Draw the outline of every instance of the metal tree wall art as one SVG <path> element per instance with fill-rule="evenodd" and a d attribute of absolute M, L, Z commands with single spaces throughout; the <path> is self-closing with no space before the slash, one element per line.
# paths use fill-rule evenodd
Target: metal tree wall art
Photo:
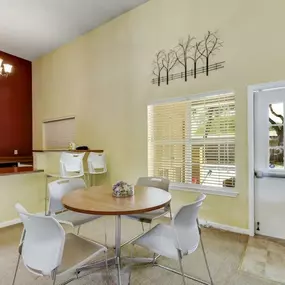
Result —
<path fill-rule="evenodd" d="M 173 51 L 168 52 L 170 53 L 164 53 L 162 60 L 162 64 L 165 70 L 166 74 L 166 82 L 168 85 L 169 81 L 169 75 L 170 71 L 174 68 L 177 62 L 177 58 L 175 52 Z"/>
<path fill-rule="evenodd" d="M 156 77 L 152 79 L 152 83 L 160 86 L 163 81 L 168 85 L 171 80 L 184 79 L 187 83 L 189 76 L 190 76 L 196 79 L 198 74 L 202 74 L 205 73 L 208 77 L 211 70 L 212 71 L 224 68 L 225 61 L 213 63 L 211 63 L 212 58 L 220 51 L 223 46 L 223 43 L 219 37 L 217 32 L 208 31 L 204 36 L 202 40 L 197 40 L 197 38 L 189 35 L 185 40 L 180 40 L 177 46 L 168 52 L 161 50 L 155 56 L 153 73 Z M 177 71 L 179 67 L 184 71 L 173 73 L 170 72 L 174 70 Z"/>
<path fill-rule="evenodd" d="M 193 46 L 192 42 L 195 41 L 195 38 L 189 35 L 186 41 L 180 41 L 178 45 L 175 49 L 175 52 L 177 60 L 183 67 L 184 69 L 184 75 L 185 81 L 187 81 L 188 75 L 187 76 L 188 66 L 188 61 L 190 58 L 190 53 L 192 52 Z"/>
<path fill-rule="evenodd" d="M 204 44 L 199 45 L 197 49 L 200 54 L 200 55 L 204 57 L 206 61 L 206 74 L 208 77 L 209 73 L 209 63 L 210 57 L 215 55 L 215 52 L 220 50 L 221 47 L 223 47 L 223 43 L 219 38 L 217 34 L 217 32 L 213 33 L 209 31 L 208 32 L 206 36 L 205 34 L 204 40 L 201 42 Z"/>
<path fill-rule="evenodd" d="M 158 86 L 160 86 L 161 80 L 161 75 L 163 68 L 164 70 L 163 60 L 164 54 L 165 56 L 164 51 L 160 51 L 156 54 L 155 59 L 153 62 L 153 73 L 157 78 L 157 82 Z"/>
<path fill-rule="evenodd" d="M 200 59 L 204 59 L 201 57 L 204 56 L 204 51 L 202 52 L 200 51 L 201 47 L 202 46 L 204 42 L 202 41 L 198 42 L 196 42 L 195 45 L 194 50 L 192 56 L 189 57 L 192 59 L 194 67 L 193 66 L 194 78 L 198 77 L 197 76 L 197 64 Z"/>

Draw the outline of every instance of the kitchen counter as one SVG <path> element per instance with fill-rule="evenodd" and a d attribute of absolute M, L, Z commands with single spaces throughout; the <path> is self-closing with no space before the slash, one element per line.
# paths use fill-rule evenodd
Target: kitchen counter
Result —
<path fill-rule="evenodd" d="M 43 170 L 36 170 L 32 167 L 3 167 L 5 168 L 0 168 L 0 176 L 10 175 L 21 174 L 35 173 L 44 172 Z"/>
<path fill-rule="evenodd" d="M 18 203 L 22 204 L 29 212 L 34 213 L 43 213 L 45 208 L 46 175 L 44 174 L 43 170 L 36 170 L 32 167 L 0 167 L 0 228 L 16 224 L 20 222 L 18 215 L 15 209 L 15 204 Z"/>
<path fill-rule="evenodd" d="M 33 159 L 33 156 L 26 156 L 15 155 L 11 156 L 0 156 L 0 164 L 17 163 L 32 163 Z"/>
<path fill-rule="evenodd" d="M 88 152 L 86 153 L 90 152 L 92 152 L 101 153 L 105 151 L 101 150 L 89 150 L 91 149 L 85 150 L 66 150 L 64 149 L 60 150 L 54 149 L 50 149 L 52 150 L 33 150 L 34 153 L 41 152 L 39 153 L 46 152 Z"/>

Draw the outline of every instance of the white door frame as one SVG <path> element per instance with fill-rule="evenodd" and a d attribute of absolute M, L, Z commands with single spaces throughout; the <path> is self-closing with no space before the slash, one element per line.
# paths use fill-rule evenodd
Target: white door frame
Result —
<path fill-rule="evenodd" d="M 254 237 L 255 233 L 255 200 L 254 177 L 254 93 L 266 89 L 275 89 L 285 87 L 285 81 L 274 82 L 264 83 L 253 85 L 248 86 L 248 96 L 247 94 L 248 103 L 247 101 L 248 107 L 247 113 L 248 117 L 247 119 L 248 129 L 248 192 L 249 218 L 248 222 L 249 224 L 249 235 Z"/>

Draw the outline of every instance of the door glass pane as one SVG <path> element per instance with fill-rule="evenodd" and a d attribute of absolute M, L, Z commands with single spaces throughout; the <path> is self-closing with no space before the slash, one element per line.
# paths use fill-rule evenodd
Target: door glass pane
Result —
<path fill-rule="evenodd" d="M 284 107 L 282 103 L 269 104 L 269 167 L 272 169 L 284 169 Z"/>
<path fill-rule="evenodd" d="M 284 110 L 283 103 L 276 103 L 274 104 L 270 104 L 269 107 L 269 117 L 273 124 L 283 124 L 284 122 Z"/>

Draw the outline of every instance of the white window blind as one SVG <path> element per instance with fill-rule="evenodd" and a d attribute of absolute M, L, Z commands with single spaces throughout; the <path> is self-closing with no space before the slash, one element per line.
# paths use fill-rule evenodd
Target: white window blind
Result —
<path fill-rule="evenodd" d="M 186 99 L 182 101 L 157 104 L 148 106 L 148 170 L 150 176 L 161 176 L 169 178 L 173 182 L 178 183 L 197 184 L 215 187 L 235 187 L 235 96 L 231 93 L 207 96 L 201 96 L 196 99 Z"/>
<path fill-rule="evenodd" d="M 73 117 L 69 118 L 55 120 L 51 120 L 43 123 L 43 133 L 44 149 L 67 149 L 70 142 L 74 142 L 75 136 L 75 119 L 76 118 Z"/>

